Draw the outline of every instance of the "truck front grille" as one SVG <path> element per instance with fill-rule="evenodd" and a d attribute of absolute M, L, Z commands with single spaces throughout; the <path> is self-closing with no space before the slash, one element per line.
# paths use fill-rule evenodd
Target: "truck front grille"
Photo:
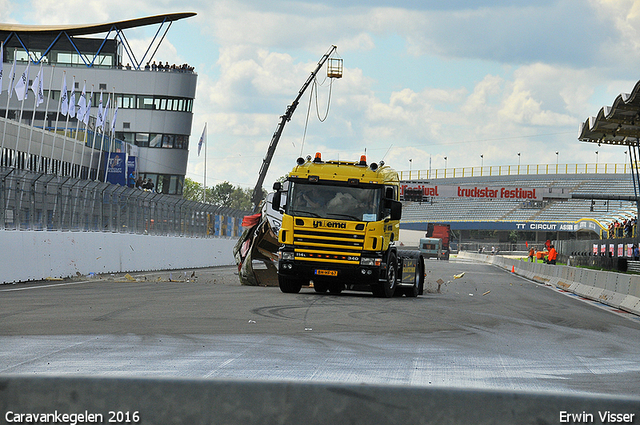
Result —
<path fill-rule="evenodd" d="M 294 228 L 294 243 L 295 259 L 304 261 L 333 262 L 352 264 L 358 264 L 364 243 L 364 232 L 354 231 L 354 233 L 346 233 L 342 231 L 311 230 L 311 229 Z"/>

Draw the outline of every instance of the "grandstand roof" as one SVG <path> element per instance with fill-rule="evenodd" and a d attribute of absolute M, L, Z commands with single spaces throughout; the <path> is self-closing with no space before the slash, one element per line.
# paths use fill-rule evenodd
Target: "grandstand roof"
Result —
<path fill-rule="evenodd" d="M 121 30 L 138 27 L 175 21 L 196 15 L 197 14 L 189 11 L 184 13 L 176 13 L 164 14 L 141 18 L 97 24 L 61 25 L 28 25 L 0 23 L 0 32 L 38 33 L 40 34 L 65 32 L 70 35 L 75 36 L 97 34 L 108 32 L 115 27 Z"/>
<path fill-rule="evenodd" d="M 586 142 L 619 145 L 629 145 L 636 146 L 640 137 L 640 81 L 638 81 L 634 87 L 631 93 L 623 93 L 617 96 L 613 105 L 601 108 L 597 115 L 590 117 L 581 125 L 578 140 Z"/>

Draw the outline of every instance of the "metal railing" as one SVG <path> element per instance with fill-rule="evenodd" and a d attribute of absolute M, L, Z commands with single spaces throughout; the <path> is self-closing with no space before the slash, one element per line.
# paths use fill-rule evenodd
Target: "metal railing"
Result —
<path fill-rule="evenodd" d="M 242 233 L 241 220 L 248 212 L 215 205 L 186 200 L 176 196 L 89 180 L 78 179 L 52 174 L 36 173 L 14 168 L 0 167 L 0 230 L 85 231 L 202 237 L 237 237 Z"/>
<path fill-rule="evenodd" d="M 596 163 L 594 164 L 540 164 L 518 165 L 486 166 L 471 167 L 399 171 L 401 180 L 422 179 L 457 178 L 487 176 L 526 175 L 567 174 L 623 174 L 630 173 L 632 169 L 631 164 L 627 163 L 623 164 L 609 163 Z"/>

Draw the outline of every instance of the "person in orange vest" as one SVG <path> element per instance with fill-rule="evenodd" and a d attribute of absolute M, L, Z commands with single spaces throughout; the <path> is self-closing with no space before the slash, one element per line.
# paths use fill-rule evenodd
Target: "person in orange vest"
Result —
<path fill-rule="evenodd" d="M 534 261 L 534 257 L 535 253 L 534 247 L 531 247 L 529 251 L 529 261 L 532 262 Z"/>
<path fill-rule="evenodd" d="M 551 264 L 555 265 L 556 264 L 557 256 L 557 252 L 554 246 L 555 245 L 550 245 L 550 249 L 548 255 L 548 263 Z"/>

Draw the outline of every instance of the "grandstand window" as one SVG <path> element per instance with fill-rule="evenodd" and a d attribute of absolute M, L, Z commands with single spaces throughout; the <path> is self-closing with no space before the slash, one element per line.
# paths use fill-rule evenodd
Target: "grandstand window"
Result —
<path fill-rule="evenodd" d="M 129 132 L 116 132 L 116 138 L 123 141 L 131 144 L 135 144 L 135 133 Z"/>
<path fill-rule="evenodd" d="M 182 135 L 176 135 L 175 143 L 174 147 L 178 149 L 187 149 L 188 145 L 188 136 Z"/>
<path fill-rule="evenodd" d="M 167 134 L 163 135 L 163 140 L 162 147 L 165 148 L 173 148 L 174 146 L 175 136 L 173 135 L 165 135 Z"/>
<path fill-rule="evenodd" d="M 139 109 L 154 109 L 154 98 L 151 96 L 138 96 L 137 99 L 138 102 L 137 107 Z"/>
<path fill-rule="evenodd" d="M 176 175 L 164 174 L 144 173 L 141 177 L 144 179 L 148 178 L 154 183 L 155 189 L 158 193 L 181 195 L 182 194 L 183 186 L 184 181 L 182 176 Z"/>
<path fill-rule="evenodd" d="M 149 134 L 147 133 L 136 133 L 135 139 L 135 143 L 137 146 L 144 147 L 148 147 L 149 145 Z"/>
<path fill-rule="evenodd" d="M 119 108 L 126 109 L 136 108 L 135 107 L 135 95 L 130 95 L 118 94 L 120 95 L 116 95 L 117 104 Z"/>
<path fill-rule="evenodd" d="M 149 137 L 149 147 L 162 147 L 162 134 L 150 134 Z"/>

